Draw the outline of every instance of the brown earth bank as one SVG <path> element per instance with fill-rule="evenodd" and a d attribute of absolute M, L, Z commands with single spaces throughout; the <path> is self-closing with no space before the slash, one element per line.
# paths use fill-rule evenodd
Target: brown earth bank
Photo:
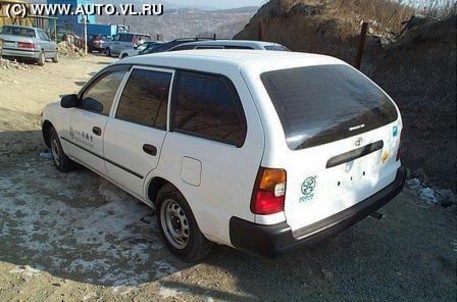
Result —
<path fill-rule="evenodd" d="M 377 82 L 399 105 L 404 121 L 404 143 L 407 148 L 402 161 L 411 170 L 411 177 L 418 177 L 426 185 L 450 189 L 457 193 L 456 66 L 456 19 L 455 8 L 450 7 L 447 17 L 440 18 L 430 17 L 418 17 L 409 23 L 408 30 L 401 32 L 406 24 L 401 24 L 415 14 L 413 10 L 390 1 L 380 0 L 371 1 L 359 0 L 346 1 L 312 0 L 271 0 L 261 8 L 241 32 L 236 35 L 235 39 L 258 39 L 259 23 L 262 40 L 281 43 L 293 50 L 325 54 L 335 56 L 353 65 L 357 52 L 361 20 L 369 21 L 369 31 L 361 70 Z"/>
<path fill-rule="evenodd" d="M 189 264 L 179 261 L 168 252 L 159 236 L 154 212 L 135 199 L 88 170 L 81 168 L 69 174 L 58 173 L 46 155 L 38 155 L 45 147 L 42 142 L 39 119 L 42 108 L 63 94 L 71 93 L 80 88 L 92 75 L 115 59 L 97 55 L 78 58 L 62 58 L 59 64 L 48 63 L 44 66 L 13 64 L 7 69 L 0 68 L 0 301 L 356 301 L 456 301 L 457 207 L 443 208 L 430 205 L 418 198 L 415 190 L 407 189 L 380 211 L 386 216 L 380 220 L 368 218 L 335 237 L 313 248 L 296 250 L 275 261 L 257 258 L 227 247 L 215 247 L 207 259 L 200 263 Z"/>

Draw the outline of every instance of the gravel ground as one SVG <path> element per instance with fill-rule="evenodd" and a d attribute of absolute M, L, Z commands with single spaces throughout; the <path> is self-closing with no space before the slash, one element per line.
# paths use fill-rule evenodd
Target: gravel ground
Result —
<path fill-rule="evenodd" d="M 0 301 L 313 301 L 456 301 L 457 216 L 454 206 L 446 209 L 428 204 L 417 198 L 414 192 L 407 189 L 380 211 L 386 216 L 380 220 L 368 218 L 344 232 L 311 249 L 300 249 L 274 261 L 257 258 L 227 247 L 216 246 L 206 260 L 197 264 L 183 263 L 171 255 L 160 240 L 153 211 L 100 177 L 83 168 L 66 175 L 56 172 L 50 160 L 37 155 L 43 148 L 38 124 L 40 108 L 63 93 L 73 92 L 92 74 L 112 60 L 97 55 L 79 59 L 62 58 L 62 63 L 38 68 L 0 70 L 0 83 L 17 82 L 13 85 L 0 85 Z"/>

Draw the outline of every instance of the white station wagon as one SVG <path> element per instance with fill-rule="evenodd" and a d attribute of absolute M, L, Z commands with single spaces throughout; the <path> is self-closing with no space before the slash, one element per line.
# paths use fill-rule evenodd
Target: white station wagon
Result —
<path fill-rule="evenodd" d="M 273 257 L 294 247 L 308 245 L 337 233 L 376 211 L 399 193 L 404 186 L 405 172 L 400 163 L 401 116 L 397 107 L 388 95 L 362 73 L 338 59 L 326 56 L 301 53 L 246 50 L 193 50 L 127 58 L 103 69 L 88 82 L 78 94 L 63 97 L 60 103 L 49 104 L 43 111 L 42 129 L 45 141 L 51 149 L 55 165 L 62 172 L 71 171 L 74 162 L 80 163 L 109 180 L 155 209 L 161 234 L 169 249 L 184 260 L 195 261 L 207 255 L 213 242 L 258 255 Z"/>

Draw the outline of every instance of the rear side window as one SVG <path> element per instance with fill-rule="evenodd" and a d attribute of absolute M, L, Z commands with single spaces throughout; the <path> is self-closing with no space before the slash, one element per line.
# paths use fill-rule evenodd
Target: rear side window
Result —
<path fill-rule="evenodd" d="M 319 145 L 342 139 L 374 129 L 395 121 L 398 117 L 397 111 L 394 105 L 384 93 L 359 72 L 346 65 L 323 65 L 272 71 L 262 74 L 261 79 L 268 93 L 280 119 L 284 130 L 289 148 L 295 150 Z"/>
<path fill-rule="evenodd" d="M 167 115 L 167 109 L 169 90 L 171 78 L 171 73 L 139 69 L 134 69 L 126 85 L 120 100 L 116 114 L 116 118 L 136 123 L 161 129 L 166 129 Z"/>
<path fill-rule="evenodd" d="M 245 140 L 247 130 L 245 117 L 239 97 L 231 81 L 224 77 L 217 75 L 204 74 L 189 72 L 179 72 L 176 78 L 176 83 L 174 87 L 172 125 L 172 131 L 176 131 L 182 133 L 234 145 L 238 147 L 242 146 Z"/>
<path fill-rule="evenodd" d="M 121 34 L 119 40 L 119 41 L 124 42 L 132 42 L 133 40 L 133 36 L 134 38 L 133 34 Z"/>

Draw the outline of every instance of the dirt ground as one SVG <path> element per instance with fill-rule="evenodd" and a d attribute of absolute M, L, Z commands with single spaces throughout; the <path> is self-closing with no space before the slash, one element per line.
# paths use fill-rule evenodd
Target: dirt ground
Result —
<path fill-rule="evenodd" d="M 172 256 L 160 240 L 153 211 L 97 175 L 82 168 L 66 175 L 57 172 L 49 159 L 37 155 L 46 148 L 42 142 L 39 121 L 41 111 L 45 104 L 57 99 L 59 95 L 75 92 L 97 71 L 114 60 L 101 56 L 92 55 L 81 59 L 63 58 L 59 64 L 48 63 L 45 67 L 27 66 L 22 68 L 0 69 L 0 301 L 456 301 L 457 216 L 455 208 L 443 208 L 429 205 L 417 198 L 414 191 L 407 189 L 380 211 L 386 216 L 380 220 L 369 218 L 331 239 L 311 249 L 300 249 L 274 261 L 261 259 L 224 247 L 216 246 L 206 260 L 198 264 L 183 263 Z"/>

